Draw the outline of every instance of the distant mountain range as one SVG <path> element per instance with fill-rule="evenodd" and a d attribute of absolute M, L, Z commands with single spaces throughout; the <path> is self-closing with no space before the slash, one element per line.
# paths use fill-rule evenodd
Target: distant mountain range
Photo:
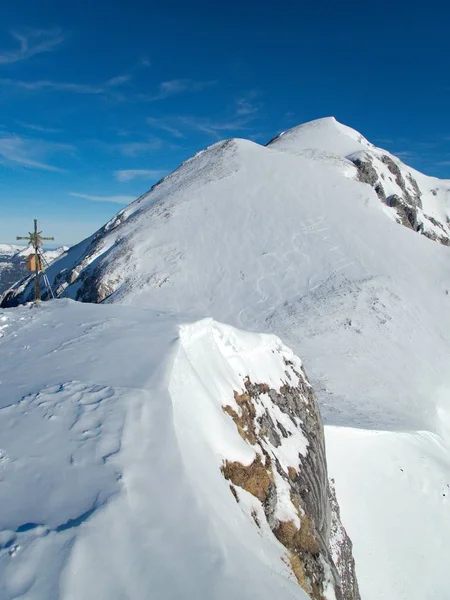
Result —
<path fill-rule="evenodd" d="M 26 268 L 26 263 L 28 255 L 34 252 L 31 246 L 23 246 L 4 244 L 0 244 L 0 298 L 5 291 L 16 282 L 30 275 Z M 44 257 L 47 263 L 49 264 L 59 257 L 69 248 L 63 246 L 53 250 L 48 250 L 44 251 Z"/>

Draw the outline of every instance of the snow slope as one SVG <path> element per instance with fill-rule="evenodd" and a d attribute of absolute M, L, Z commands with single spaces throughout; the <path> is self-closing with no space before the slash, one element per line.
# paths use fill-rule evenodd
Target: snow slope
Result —
<path fill-rule="evenodd" d="M 304 124 L 287 131 L 275 138 L 269 143 L 269 147 L 298 156 L 306 156 L 322 162 L 327 162 L 336 166 L 348 177 L 358 176 L 363 181 L 373 186 L 384 205 L 385 213 L 407 226 L 422 231 L 425 235 L 446 245 L 450 245 L 450 181 L 426 176 L 406 165 L 396 157 L 385 150 L 375 147 L 358 132 L 336 121 L 332 116 Z"/>
<path fill-rule="evenodd" d="M 389 467 L 391 440 L 401 441 L 414 432 L 428 432 L 438 442 L 421 446 L 427 461 L 432 462 L 443 481 L 447 475 L 449 434 L 442 415 L 448 411 L 450 383 L 450 250 L 446 247 L 449 183 L 420 175 L 352 130 L 328 118 L 288 131 L 265 147 L 245 140 L 231 140 L 214 145 L 193 157 L 146 194 L 120 212 L 94 236 L 73 249 L 50 269 L 50 277 L 61 294 L 84 301 L 115 303 L 185 314 L 194 320 L 205 315 L 248 330 L 275 332 L 301 356 L 318 395 L 325 421 L 346 444 L 355 428 L 365 430 L 369 440 L 373 432 L 383 430 L 393 435 L 380 436 L 378 477 L 387 484 L 387 495 L 397 496 L 399 483 L 382 475 Z M 417 564 L 412 520 L 421 520 L 420 503 L 413 503 L 407 517 L 400 501 L 392 501 L 390 519 L 377 519 L 372 539 L 354 533 L 364 530 L 366 516 L 379 510 L 380 500 L 369 486 L 359 484 L 370 478 L 369 455 L 363 454 L 350 470 L 344 459 L 332 463 L 338 497 L 344 497 L 342 512 L 354 534 L 357 566 L 363 574 L 360 591 L 365 600 L 432 600 L 431 589 L 446 589 L 446 554 L 430 553 L 433 566 L 420 587 L 416 583 Z M 403 553 L 390 556 L 395 566 L 382 572 L 382 590 L 370 584 L 381 576 L 370 548 L 395 545 L 399 529 L 404 537 Z M 423 523 L 424 532 L 439 545 L 448 538 L 440 507 L 432 503 L 430 520 Z M 420 466 L 414 459 L 418 449 L 411 444 L 409 460 L 415 481 L 420 481 Z M 26 299 L 31 290 L 18 287 L 10 302 Z M 424 233 L 441 241 L 442 245 L 413 230 L 422 226 Z M 396 585 L 398 571 L 404 574 L 402 587 Z"/>
<path fill-rule="evenodd" d="M 388 600 L 395 598 L 407 598 L 417 600 L 450 597 L 446 564 L 448 560 L 448 541 L 450 537 L 450 453 L 448 438 L 428 431 L 412 432 L 371 431 L 356 429 L 327 427 L 326 434 L 329 473 L 336 479 L 336 489 L 341 507 L 341 516 L 353 541 L 358 578 L 363 599 Z"/>
<path fill-rule="evenodd" d="M 280 390 L 288 381 L 292 392 L 303 377 L 300 361 L 274 336 L 244 333 L 208 319 L 182 325 L 173 316 L 118 306 L 95 306 L 60 300 L 42 305 L 39 309 L 21 308 L 0 312 L 0 509 L 0 598 L 34 600 L 94 600 L 207 598 L 212 599 L 307 599 L 295 578 L 287 549 L 277 540 L 268 524 L 261 501 L 244 489 L 231 486 L 221 471 L 226 460 L 251 465 L 262 445 L 278 466 L 274 473 L 273 519 L 277 522 L 295 520 L 300 530 L 308 512 L 298 513 L 289 492 L 288 466 L 302 479 L 303 462 L 322 445 L 320 429 L 312 432 L 292 412 L 289 417 L 273 403 L 265 391 Z M 242 438 L 224 406 L 240 411 L 238 395 L 250 381 L 264 382 L 264 392 L 255 397 L 255 405 L 266 426 L 275 419 L 284 435 L 274 445 L 261 433 L 252 445 Z M 317 559 L 325 577 L 325 600 L 340 598 L 326 554 Z M 314 410 L 310 398 L 304 397 L 305 410 Z M 320 479 L 327 474 L 317 474 L 315 487 L 320 488 Z"/>

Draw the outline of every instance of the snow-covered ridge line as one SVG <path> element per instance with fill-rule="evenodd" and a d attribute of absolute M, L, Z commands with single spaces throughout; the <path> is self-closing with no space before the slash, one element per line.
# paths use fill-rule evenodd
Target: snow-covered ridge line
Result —
<path fill-rule="evenodd" d="M 202 239 L 209 245 L 211 236 L 206 230 L 212 224 L 203 222 L 205 218 L 218 220 L 220 210 L 222 222 L 214 233 L 213 245 L 235 225 L 231 222 L 236 218 L 241 229 L 252 211 L 259 212 L 257 219 L 269 218 L 267 224 L 258 224 L 265 239 L 272 233 L 264 230 L 273 218 L 300 223 L 308 216 L 298 198 L 325 198 L 334 205 L 331 209 L 347 212 L 343 195 L 359 205 L 382 199 L 376 212 L 445 245 L 450 244 L 450 183 L 422 175 L 382 149 L 377 148 L 356 131 L 339 123 L 333 118 L 325 118 L 296 127 L 275 138 L 265 147 L 244 139 L 233 139 L 219 142 L 196 154 L 134 202 L 120 211 L 94 235 L 69 251 L 68 255 L 48 273 L 57 294 L 88 302 L 121 301 L 136 295 L 137 290 L 154 289 L 169 285 L 179 264 Z M 15 286 L 4 300 L 5 307 L 31 299 L 33 292 L 31 282 L 22 281 Z M 363 210 L 360 218 L 367 220 L 377 218 Z M 324 207 L 326 218 L 330 217 L 330 206 Z M 189 225 L 182 231 L 180 217 Z M 299 230 L 289 233 L 291 237 L 299 234 Z M 265 252 L 272 254 L 275 250 L 266 248 Z"/>
<path fill-rule="evenodd" d="M 301 156 L 307 156 L 315 160 L 336 165 L 347 177 L 356 177 L 351 165 L 356 165 L 358 179 L 374 188 L 385 209 L 386 214 L 401 224 L 445 245 L 450 245 L 450 181 L 442 180 L 424 175 L 408 166 L 389 152 L 373 145 L 358 132 L 338 122 L 332 116 L 295 127 L 270 141 L 268 146 L 277 150 Z"/>
<path fill-rule="evenodd" d="M 182 455 L 196 468 L 191 477 L 204 478 L 204 469 L 200 468 L 205 455 L 217 457 L 217 465 L 230 484 L 230 492 L 245 516 L 264 538 L 279 541 L 286 550 L 285 562 L 290 565 L 298 582 L 313 600 L 328 598 L 355 600 L 360 598 L 357 584 L 351 543 L 335 511 L 333 521 L 339 523 L 340 539 L 331 535 L 332 515 L 325 454 L 323 427 L 316 398 L 303 370 L 301 361 L 274 336 L 246 333 L 208 319 L 181 328 L 180 350 L 175 361 L 169 388 L 174 404 L 174 413 Z M 184 425 L 192 413 L 196 414 L 194 424 L 187 433 Z M 218 510 L 209 490 L 205 493 L 212 509 Z M 189 390 L 190 403 L 186 403 L 186 385 Z M 336 565 L 331 550 L 332 545 L 336 551 Z M 199 480 L 198 485 L 203 489 L 205 482 Z"/>
<path fill-rule="evenodd" d="M 358 595 L 341 595 L 341 578 L 355 573 L 351 558 L 342 573 L 335 568 L 329 550 L 330 507 L 328 503 L 326 468 L 309 480 L 308 463 L 316 453 L 323 461 L 323 431 L 319 422 L 306 423 L 306 412 L 316 413 L 315 400 L 303 374 L 300 361 L 274 336 L 245 333 L 208 319 L 180 327 L 175 318 L 118 306 L 98 306 L 53 300 L 37 310 L 22 308 L 4 311 L 0 318 L 9 325 L 0 341 L 1 363 L 0 427 L 3 433 L 0 450 L 0 505 L 0 587 L 10 599 L 26 593 L 35 600 L 61 599 L 118 600 L 124 597 L 145 598 L 149 589 L 158 598 L 262 599 L 307 600 L 293 573 L 303 572 L 302 584 L 312 589 L 311 598 L 353 600 Z M 244 467 L 264 450 L 274 464 L 270 490 L 271 509 L 235 482 L 233 494 L 223 472 L 226 462 L 237 461 Z M 257 411 L 254 445 L 243 438 L 223 406 L 234 404 L 234 392 L 243 389 L 248 376 L 274 387 L 251 398 Z M 272 532 L 291 519 L 310 546 L 302 552 Z M 291 503 L 296 494 L 303 497 L 301 511 Z M 308 502 L 309 490 L 314 491 L 314 508 Z M 287 379 L 293 387 L 282 393 Z M 282 397 L 289 407 L 278 404 Z M 297 563 L 291 560 L 297 550 Z"/>

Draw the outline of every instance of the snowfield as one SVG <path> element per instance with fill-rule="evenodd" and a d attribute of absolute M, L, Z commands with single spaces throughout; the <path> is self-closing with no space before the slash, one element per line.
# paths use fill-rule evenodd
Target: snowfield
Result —
<path fill-rule="evenodd" d="M 449 597 L 449 589 L 445 568 L 450 532 L 450 450 L 447 437 L 426 431 L 416 432 L 369 431 L 358 429 L 327 427 L 326 431 L 327 453 L 330 476 L 336 479 L 336 490 L 341 506 L 341 517 L 353 542 L 358 578 L 363 598 L 382 600 L 393 598 L 432 599 Z"/>
<path fill-rule="evenodd" d="M 139 199 L 115 215 L 100 231 L 69 251 L 47 271 L 59 296 L 89 302 L 103 302 L 102 306 L 79 307 L 71 302 L 57 310 L 76 316 L 73 326 L 40 322 L 29 309 L 5 310 L 8 321 L 0 321 L 2 350 L 17 348 L 25 358 L 30 337 L 19 331 L 39 331 L 43 341 L 19 369 L 2 360 L 3 383 L 18 403 L 10 412 L 26 409 L 38 393 L 51 396 L 46 386 L 75 385 L 74 380 L 114 388 L 101 410 L 114 405 L 114 418 L 107 427 L 114 431 L 121 410 L 127 406 L 121 453 L 109 457 L 103 470 L 108 501 L 94 488 L 75 515 L 55 516 L 50 534 L 39 537 L 40 528 L 16 532 L 24 522 L 42 523 L 27 514 L 9 524 L 14 536 L 44 545 L 51 535 L 76 535 L 54 530 L 106 501 L 103 510 L 86 524 L 62 576 L 70 598 L 86 597 L 74 573 L 93 570 L 89 556 L 100 556 L 102 534 L 124 542 L 107 544 L 104 566 L 89 575 L 87 589 L 95 589 L 104 572 L 111 578 L 111 587 L 138 599 L 140 592 L 126 586 L 150 576 L 139 557 L 141 552 L 155 553 L 134 515 L 142 513 L 160 535 L 164 553 L 162 521 L 173 510 L 175 527 L 187 527 L 185 541 L 196 526 L 202 530 L 198 546 L 184 545 L 192 572 L 200 568 L 202 551 L 217 558 L 215 565 L 201 580 L 215 582 L 213 596 L 188 578 L 182 587 L 198 597 L 302 597 L 302 592 L 288 582 L 277 544 L 270 539 L 259 545 L 233 504 L 223 508 L 227 526 L 215 508 L 207 511 L 212 520 L 206 527 L 191 494 L 180 484 L 181 499 L 168 493 L 178 478 L 182 480 L 181 457 L 189 457 L 189 482 L 197 481 L 196 464 L 209 470 L 224 453 L 242 450 L 238 437 L 230 448 L 227 430 L 217 426 L 216 404 L 208 395 L 210 385 L 218 397 L 233 386 L 227 370 L 241 374 L 236 353 L 204 333 L 205 317 L 252 332 L 276 334 L 301 357 L 318 397 L 326 427 L 330 476 L 334 477 L 343 520 L 353 541 L 362 600 L 432 600 L 449 597 L 448 577 L 450 424 L 450 182 L 424 176 L 366 140 L 362 135 L 329 117 L 292 129 L 263 146 L 246 140 L 227 140 L 200 152 Z M 157 488 L 161 493 L 154 516 L 138 499 L 124 508 L 113 473 L 134 472 L 144 495 Z M 179 399 L 188 387 L 197 391 L 189 400 L 202 421 L 189 423 L 191 435 L 176 424 L 187 421 Z M 163 433 L 181 454 L 161 456 L 146 472 L 143 466 L 158 453 Z M 32 284 L 21 282 L 5 300 L 10 305 L 30 299 Z M 142 393 L 169 398 L 174 423 L 157 401 L 142 402 Z M 199 502 L 214 505 L 217 480 L 212 477 L 211 497 L 205 489 Z M 158 323 L 171 321 L 188 324 L 179 335 L 176 327 L 158 330 Z M 122 575 L 109 565 L 125 563 L 124 551 L 133 556 Z M 148 332 L 140 318 L 160 313 Z M 54 335 L 62 337 L 58 353 L 44 352 L 54 344 Z M 155 576 L 168 574 L 156 555 Z M 145 449 L 132 444 L 139 434 L 147 439 Z M 249 333 L 251 343 L 263 343 L 259 333 Z M 239 594 L 225 585 L 240 580 Z M 259 360 L 246 359 L 247 368 L 258 368 Z M 126 519 L 114 519 L 116 502 Z M 8 541 L 5 556 L 18 544 Z M 164 597 L 180 598 L 175 588 Z M 181 551 L 173 557 L 181 570 Z M 24 324 L 14 315 L 27 315 Z M 98 393 L 89 388 L 81 396 Z"/>
<path fill-rule="evenodd" d="M 232 420 L 222 411 L 222 404 L 233 404 L 233 391 L 242 389 L 244 375 L 260 378 L 279 388 L 285 376 L 285 359 L 298 360 L 276 337 L 242 333 L 209 320 L 181 326 L 171 316 L 117 306 L 82 305 L 68 301 L 52 301 L 38 309 L 25 308 L 3 311 L 0 322 L 10 324 L 0 341 L 0 431 L 0 567 L 0 599 L 77 599 L 218 598 L 307 598 L 293 576 L 285 550 L 267 526 L 259 531 L 249 513 L 263 510 L 258 500 L 242 490 L 242 502 L 238 504 L 220 470 L 224 459 L 252 462 L 255 453 L 240 437 Z M 306 444 L 299 430 L 299 447 Z"/>

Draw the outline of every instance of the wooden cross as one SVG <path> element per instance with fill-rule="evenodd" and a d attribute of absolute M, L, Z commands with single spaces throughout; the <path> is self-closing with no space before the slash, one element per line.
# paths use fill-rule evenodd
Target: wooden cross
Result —
<path fill-rule="evenodd" d="M 38 231 L 37 220 L 38 219 L 34 219 L 34 232 L 29 232 L 29 236 L 17 236 L 16 239 L 19 240 L 27 240 L 29 245 L 30 245 L 34 248 L 35 260 L 35 302 L 39 302 L 41 299 L 41 295 L 39 275 L 40 267 L 40 249 L 42 246 L 43 241 L 50 240 L 54 240 L 54 237 L 42 237 L 42 231 Z"/>

